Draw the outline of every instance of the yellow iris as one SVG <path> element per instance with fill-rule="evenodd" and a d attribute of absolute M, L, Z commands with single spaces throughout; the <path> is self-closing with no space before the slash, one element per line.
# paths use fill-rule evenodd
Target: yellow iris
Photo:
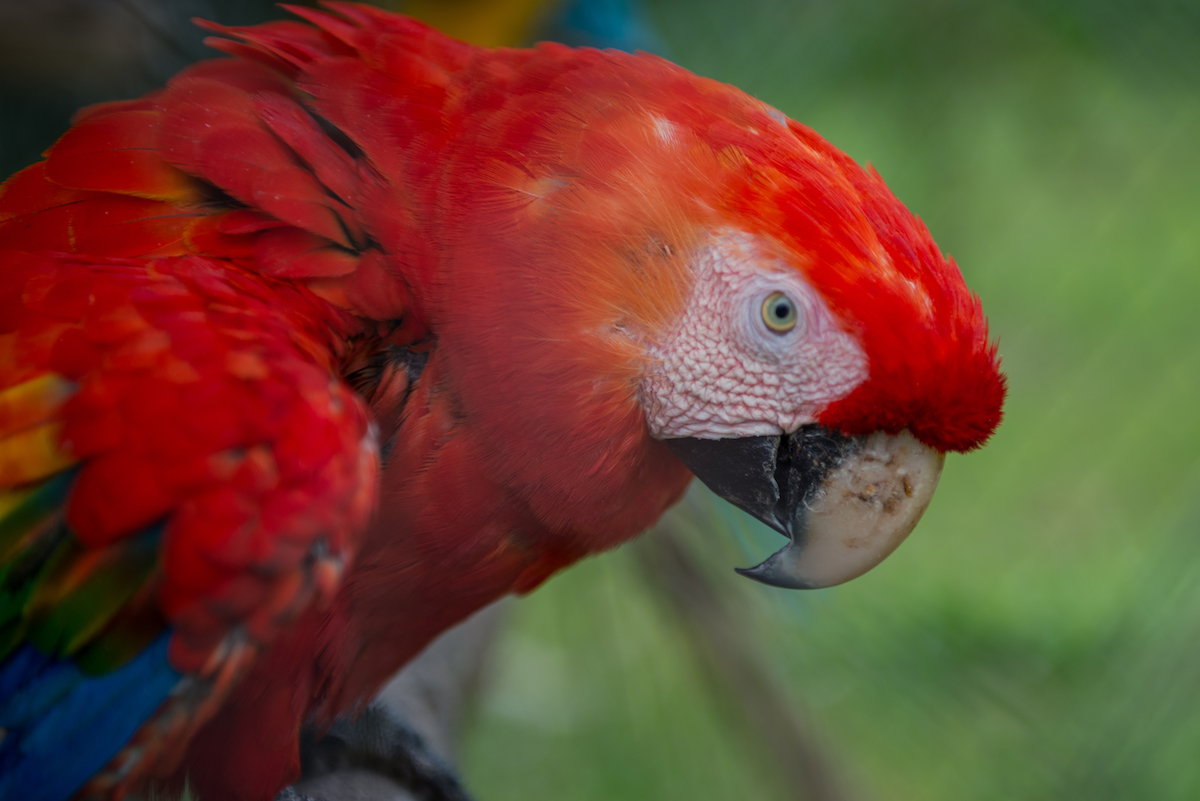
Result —
<path fill-rule="evenodd" d="M 788 296 L 781 292 L 775 292 L 766 298 L 762 306 L 762 319 L 770 330 L 777 333 L 785 333 L 791 330 L 796 326 L 798 319 L 798 312 L 795 304 Z"/>

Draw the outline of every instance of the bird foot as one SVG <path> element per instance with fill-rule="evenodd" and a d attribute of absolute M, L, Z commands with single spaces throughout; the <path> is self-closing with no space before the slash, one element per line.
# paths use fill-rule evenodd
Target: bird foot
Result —
<path fill-rule="evenodd" d="M 315 799 L 310 796 L 300 794 L 290 787 L 280 792 L 275 798 L 275 801 L 325 801 L 325 799 Z"/>
<path fill-rule="evenodd" d="M 302 781 L 296 785 L 301 791 L 318 794 L 320 798 L 311 798 L 291 787 L 275 801 L 340 801 L 360 798 L 398 799 L 411 798 L 423 801 L 471 801 L 453 769 L 429 747 L 424 737 L 393 713 L 378 703 L 369 707 L 355 719 L 338 720 L 327 732 L 304 731 L 301 741 L 301 759 Z"/>

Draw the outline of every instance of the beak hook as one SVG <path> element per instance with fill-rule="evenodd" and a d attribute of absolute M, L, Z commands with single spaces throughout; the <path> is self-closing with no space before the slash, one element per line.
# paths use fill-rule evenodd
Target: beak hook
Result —
<path fill-rule="evenodd" d="M 790 539 L 782 549 L 755 567 L 736 570 L 740 574 L 772 586 L 794 589 L 819 588 L 841 583 L 865 572 L 891 553 L 915 526 L 936 488 L 944 456 L 904 431 L 894 435 L 879 432 L 863 437 L 847 437 L 814 424 L 787 435 L 720 440 L 678 439 L 665 441 L 679 459 L 716 493 Z"/>

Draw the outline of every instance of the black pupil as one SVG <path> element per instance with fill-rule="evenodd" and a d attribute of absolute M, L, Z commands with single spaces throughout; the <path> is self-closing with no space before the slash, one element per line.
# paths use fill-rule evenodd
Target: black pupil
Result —
<path fill-rule="evenodd" d="M 788 301 L 780 298 L 773 306 L 773 313 L 777 321 L 785 321 L 790 315 L 790 305 Z"/>

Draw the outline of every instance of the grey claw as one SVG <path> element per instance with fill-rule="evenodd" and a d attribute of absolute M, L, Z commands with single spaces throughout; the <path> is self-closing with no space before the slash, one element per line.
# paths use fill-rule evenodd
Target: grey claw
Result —
<path fill-rule="evenodd" d="M 471 801 L 453 769 L 430 748 L 423 737 L 382 706 L 372 704 L 355 720 L 339 720 L 323 735 L 308 730 L 301 736 L 301 773 L 306 781 L 339 771 L 366 770 L 390 779 L 422 801 Z"/>
<path fill-rule="evenodd" d="M 316 799 L 309 796 L 298 793 L 293 788 L 289 787 L 280 792 L 276 797 L 274 801 L 324 801 L 324 799 Z"/>

